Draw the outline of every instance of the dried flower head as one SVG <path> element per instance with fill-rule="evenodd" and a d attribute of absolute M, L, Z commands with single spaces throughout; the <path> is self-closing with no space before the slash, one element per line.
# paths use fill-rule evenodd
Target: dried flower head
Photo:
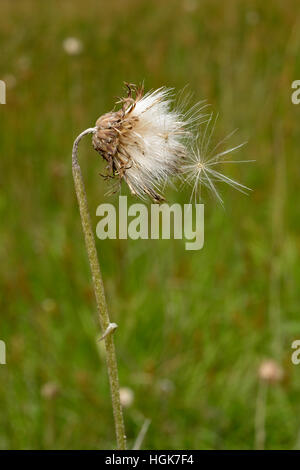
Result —
<path fill-rule="evenodd" d="M 148 195 L 156 202 L 160 202 L 164 200 L 160 192 L 170 177 L 177 175 L 180 170 L 182 163 L 188 152 L 188 146 L 187 141 L 192 138 L 191 128 L 195 121 L 201 118 L 201 108 L 194 108 L 193 112 L 186 115 L 179 108 L 171 110 L 172 94 L 170 89 L 162 88 L 144 95 L 144 89 L 127 83 L 128 95 L 120 100 L 122 106 L 120 110 L 111 112 L 100 117 L 96 123 L 96 131 L 93 137 L 93 146 L 108 163 L 109 175 L 118 177 L 125 180 L 133 194 L 142 198 Z"/>
<path fill-rule="evenodd" d="M 144 94 L 144 88 L 126 83 L 127 91 L 127 96 L 120 99 L 121 106 L 119 110 L 109 112 L 99 118 L 93 131 L 93 146 L 108 163 L 109 173 L 103 177 L 118 177 L 120 182 L 123 178 L 133 194 L 141 198 L 147 195 L 155 202 L 162 202 L 164 198 L 161 192 L 172 177 L 178 176 L 193 186 L 192 195 L 197 199 L 202 185 L 208 187 L 221 202 L 223 202 L 215 186 L 214 181 L 222 181 L 243 192 L 248 191 L 247 187 L 215 170 L 215 165 L 222 163 L 233 163 L 223 157 L 242 146 L 242 144 L 228 150 L 216 151 L 220 146 L 232 133 L 210 150 L 210 144 L 216 121 L 211 114 L 202 114 L 203 109 L 208 105 L 203 106 L 201 102 L 190 108 L 188 112 L 184 112 L 183 105 L 187 106 L 188 102 L 171 106 L 174 100 L 174 95 L 171 89 L 163 87 L 151 92 Z M 203 122 L 207 122 L 204 131 L 201 135 L 199 128 Z"/>
<path fill-rule="evenodd" d="M 258 372 L 259 378 L 263 381 L 270 383 L 276 383 L 281 381 L 283 377 L 283 371 L 281 367 L 275 360 L 271 359 L 268 359 L 263 361 L 260 365 Z"/>

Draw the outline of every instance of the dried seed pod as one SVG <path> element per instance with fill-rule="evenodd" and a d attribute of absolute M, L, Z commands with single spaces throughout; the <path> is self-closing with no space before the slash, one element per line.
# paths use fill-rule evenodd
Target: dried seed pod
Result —
<path fill-rule="evenodd" d="M 142 198 L 148 195 L 156 202 L 160 202 L 165 199 L 159 192 L 170 177 L 177 174 L 181 163 L 187 152 L 186 140 L 190 135 L 188 128 L 191 119 L 184 120 L 184 116 L 177 110 L 171 110 L 171 89 L 161 88 L 143 95 L 143 87 L 138 88 L 134 85 L 126 84 L 128 91 L 127 97 L 121 99 L 122 108 L 117 111 L 113 111 L 102 116 L 96 121 L 96 130 L 93 136 L 93 146 L 108 163 L 109 175 L 125 179 L 132 193 Z"/>

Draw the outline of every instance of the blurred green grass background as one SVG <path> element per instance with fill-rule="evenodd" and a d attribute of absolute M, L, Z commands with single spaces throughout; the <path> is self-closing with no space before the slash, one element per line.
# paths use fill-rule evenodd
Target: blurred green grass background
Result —
<path fill-rule="evenodd" d="M 1 52 L 0 78 L 7 82 L 7 104 L 0 107 L 1 188 L 0 193 L 1 310 L 0 337 L 7 345 L 7 365 L 0 365 L 0 449 L 69 449 L 114 448 L 115 442 L 110 399 L 103 353 L 96 341 L 100 334 L 71 172 L 71 150 L 74 137 L 112 107 L 116 97 L 122 94 L 123 80 L 139 84 L 143 79 L 147 90 L 164 85 L 182 89 L 187 83 L 196 100 L 206 99 L 219 114 L 215 142 L 238 127 L 237 144 L 248 139 L 248 144 L 239 151 L 238 159 L 257 159 L 255 163 L 224 169 L 254 190 L 248 197 L 222 186 L 225 211 L 207 194 L 205 198 L 205 247 L 199 252 L 186 252 L 182 241 L 97 241 L 111 318 L 120 326 L 115 335 L 121 386 L 131 388 L 135 400 L 125 411 L 128 445 L 132 447 L 145 419 L 152 419 L 142 448 L 163 449 L 253 449 L 255 445 L 255 419 L 258 391 L 258 367 L 264 358 L 274 358 L 284 370 L 283 382 L 269 387 L 266 404 L 266 449 L 300 449 L 300 368 L 291 363 L 291 342 L 300 337 L 299 310 L 300 250 L 299 167 L 299 108 L 291 103 L 291 82 L 300 78 L 300 22 L 298 1 L 221 1 L 72 0 L 47 2 L 28 0 L 17 2 L 0 0 L 0 30 Z M 79 150 L 94 224 L 96 207 L 103 201 L 116 202 L 116 196 L 105 197 L 108 186 L 99 175 L 103 165 L 87 138 Z M 83 49 L 79 55 L 69 56 L 61 45 L 68 36 L 80 39 Z M 186 201 L 189 193 L 170 193 L 170 200 Z"/>

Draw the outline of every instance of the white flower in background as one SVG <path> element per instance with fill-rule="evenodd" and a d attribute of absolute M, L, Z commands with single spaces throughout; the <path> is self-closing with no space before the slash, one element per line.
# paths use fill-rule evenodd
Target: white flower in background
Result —
<path fill-rule="evenodd" d="M 215 127 L 217 116 L 213 119 L 212 113 L 207 121 L 203 134 L 199 132 L 194 146 L 189 153 L 182 166 L 183 180 L 192 186 L 192 191 L 191 200 L 194 195 L 195 201 L 200 197 L 201 186 L 204 186 L 212 192 L 223 206 L 223 201 L 216 187 L 215 183 L 219 182 L 223 182 L 246 194 L 251 189 L 216 170 L 216 166 L 220 164 L 238 163 L 250 162 L 255 160 L 231 160 L 227 158 L 231 153 L 243 146 L 246 142 L 231 148 L 223 150 L 219 150 L 222 144 L 236 132 L 232 132 L 213 147 L 211 149 L 211 140 Z"/>
<path fill-rule="evenodd" d="M 60 388 L 57 383 L 53 382 L 46 382 L 41 388 L 41 396 L 46 399 L 52 399 L 56 397 L 59 393 L 60 392 Z"/>
<path fill-rule="evenodd" d="M 179 107 L 171 110 L 171 104 L 173 100 L 172 90 L 163 87 L 157 90 L 143 94 L 143 87 L 138 88 L 134 85 L 126 84 L 128 91 L 127 97 L 121 99 L 122 107 L 119 111 L 113 111 L 102 116 L 97 120 L 93 141 L 94 147 L 109 164 L 110 176 L 118 176 L 126 181 L 132 193 L 142 198 L 148 195 L 156 202 L 160 202 L 164 200 L 160 192 L 172 176 L 178 175 L 182 164 L 188 153 L 189 141 L 193 139 L 192 128 L 203 116 L 199 104 L 192 108 L 189 113 L 184 114 Z"/>
<path fill-rule="evenodd" d="M 284 375 L 282 367 L 274 360 L 272 359 L 266 359 L 261 363 L 258 371 L 258 375 L 261 380 L 270 383 L 275 383 L 280 382 L 283 378 Z"/>
<path fill-rule="evenodd" d="M 132 390 L 128 387 L 121 387 L 120 390 L 120 401 L 122 406 L 126 408 L 130 407 L 133 403 L 134 399 L 134 394 Z"/>
<path fill-rule="evenodd" d="M 77 55 L 81 53 L 83 49 L 83 47 L 82 42 L 77 38 L 73 37 L 69 37 L 63 40 L 63 48 L 65 52 L 69 55 Z"/>

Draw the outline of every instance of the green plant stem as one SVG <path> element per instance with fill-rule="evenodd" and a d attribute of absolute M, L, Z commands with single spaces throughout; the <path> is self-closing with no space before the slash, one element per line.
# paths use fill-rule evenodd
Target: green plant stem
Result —
<path fill-rule="evenodd" d="M 260 380 L 258 386 L 257 398 L 256 402 L 255 421 L 255 450 L 264 450 L 265 446 L 266 435 L 266 431 L 265 427 L 266 423 L 266 402 L 267 398 L 268 384 Z"/>
<path fill-rule="evenodd" d="M 126 450 L 126 439 L 122 409 L 120 401 L 119 384 L 117 363 L 112 331 L 116 328 L 116 324 L 111 324 L 106 303 L 104 288 L 95 242 L 88 206 L 85 188 L 80 167 L 77 159 L 78 145 L 82 137 L 87 134 L 95 132 L 95 128 L 89 128 L 80 134 L 74 142 L 72 156 L 72 168 L 75 187 L 77 196 L 87 252 L 92 275 L 94 289 L 99 315 L 100 324 L 104 334 L 103 339 L 105 343 L 106 355 L 106 360 L 109 378 L 112 401 L 113 412 L 115 424 L 117 443 L 118 450 Z"/>

